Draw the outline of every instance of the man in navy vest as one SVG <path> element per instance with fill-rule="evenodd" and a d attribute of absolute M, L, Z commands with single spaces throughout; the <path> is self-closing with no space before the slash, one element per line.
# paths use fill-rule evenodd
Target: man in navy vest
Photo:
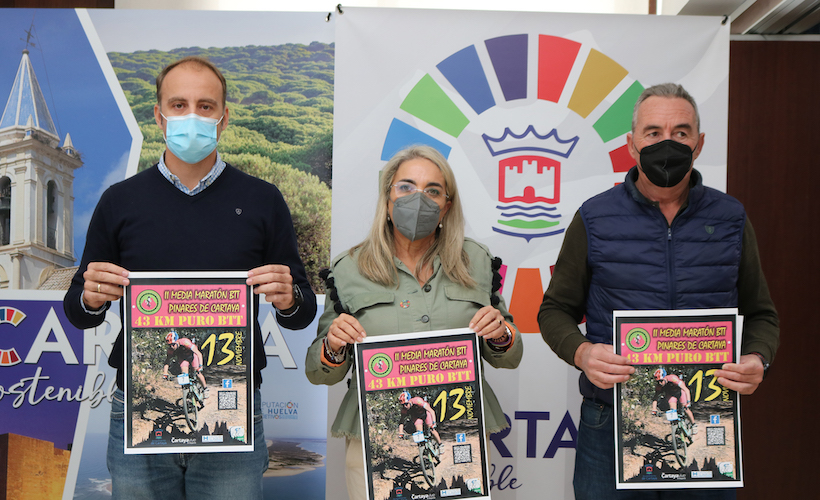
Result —
<path fill-rule="evenodd" d="M 742 394 L 752 394 L 760 384 L 779 344 L 779 322 L 760 264 L 755 235 L 741 203 L 726 194 L 704 186 L 699 172 L 692 165 L 702 150 L 704 139 L 695 100 L 678 84 L 661 84 L 646 89 L 635 104 L 631 133 L 627 134 L 627 146 L 637 165 L 628 172 L 624 183 L 586 201 L 576 214 L 568 229 L 538 316 L 542 336 L 559 357 L 582 371 L 579 384 L 583 399 L 577 439 L 574 484 L 576 499 L 643 498 L 735 498 L 734 490 L 616 490 L 614 466 L 613 385 L 627 381 L 634 370 L 627 357 L 615 354 L 612 347 L 612 310 L 661 310 L 736 307 L 745 318 L 741 354 L 738 363 L 726 363 L 715 374 L 719 383 Z M 586 315 L 586 336 L 577 326 Z"/>

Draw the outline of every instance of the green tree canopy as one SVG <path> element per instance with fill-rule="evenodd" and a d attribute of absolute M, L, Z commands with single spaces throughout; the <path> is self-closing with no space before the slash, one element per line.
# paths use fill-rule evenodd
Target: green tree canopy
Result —
<path fill-rule="evenodd" d="M 260 155 L 240 154 L 224 154 L 226 161 L 249 174 L 272 183 L 280 190 L 289 208 L 294 225 L 299 245 L 299 252 L 307 271 L 311 286 L 317 291 L 324 291 L 324 284 L 318 276 L 319 271 L 328 265 L 330 256 L 331 192 L 327 185 L 323 184 L 316 176 L 294 169 L 289 166 L 275 163 Z"/>

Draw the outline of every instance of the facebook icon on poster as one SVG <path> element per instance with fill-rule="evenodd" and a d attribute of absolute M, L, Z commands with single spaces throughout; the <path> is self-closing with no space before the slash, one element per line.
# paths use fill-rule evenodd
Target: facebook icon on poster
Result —
<path fill-rule="evenodd" d="M 464 433 L 457 433 L 456 436 L 456 442 L 458 443 L 462 443 L 466 442 L 466 434 Z"/>
<path fill-rule="evenodd" d="M 718 415 L 710 415 L 710 424 L 715 425 L 716 425 L 720 423 L 720 416 Z"/>
<path fill-rule="evenodd" d="M 228 389 L 232 388 L 232 379 L 223 379 L 222 382 L 222 388 L 224 389 Z"/>

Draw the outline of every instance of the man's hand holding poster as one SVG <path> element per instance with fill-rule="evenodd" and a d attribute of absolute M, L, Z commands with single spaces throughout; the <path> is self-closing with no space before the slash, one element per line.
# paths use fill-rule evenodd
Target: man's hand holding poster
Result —
<path fill-rule="evenodd" d="M 740 439 L 739 402 L 737 393 L 718 384 L 714 372 L 724 364 L 737 362 L 742 319 L 735 309 L 711 309 L 706 310 L 648 311 L 615 311 L 613 315 L 614 345 L 616 353 L 628 357 L 635 370 L 629 381 L 616 385 L 615 403 L 616 481 L 617 489 L 639 489 L 739 487 L 743 485 Z"/>
<path fill-rule="evenodd" d="M 481 368 L 476 334 L 466 329 L 435 332 L 369 337 L 364 343 L 356 344 L 356 360 L 364 451 L 369 500 L 404 498 L 434 499 L 441 498 L 490 498 L 482 401 Z"/>
<path fill-rule="evenodd" d="M 125 378 L 126 426 L 125 454 L 198 452 L 253 451 L 253 386 L 250 368 L 253 357 L 252 347 L 254 316 L 252 294 L 246 282 L 246 273 L 217 272 L 203 273 L 134 273 L 129 274 L 130 284 L 125 290 L 124 325 L 126 348 Z"/>

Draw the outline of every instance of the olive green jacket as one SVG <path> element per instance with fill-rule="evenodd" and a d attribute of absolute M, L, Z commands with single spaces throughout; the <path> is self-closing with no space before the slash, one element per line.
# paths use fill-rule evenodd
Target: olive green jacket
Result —
<path fill-rule="evenodd" d="M 474 288 L 468 288 L 450 281 L 442 270 L 438 257 L 434 260 L 432 277 L 422 287 L 410 271 L 399 259 L 394 258 L 399 276 L 398 286 L 386 287 L 371 281 L 359 273 L 355 257 L 346 252 L 333 260 L 330 277 L 338 295 L 338 301 L 333 299 L 332 288 L 327 291 L 324 312 L 319 320 L 317 337 L 307 351 L 305 368 L 308 379 L 313 383 L 331 385 L 342 381 L 352 366 L 352 353 L 338 366 L 330 366 L 322 361 L 323 341 L 333 320 L 337 317 L 336 306 L 337 301 L 358 320 L 369 337 L 381 335 L 465 328 L 478 310 L 490 304 L 493 293 L 500 299 L 496 307 L 515 330 L 513 343 L 503 352 L 495 351 L 483 340 L 479 341 L 482 358 L 495 368 L 516 368 L 522 358 L 523 346 L 521 335 L 515 327 L 503 299 L 498 291 L 493 292 L 493 279 L 492 258 L 487 247 L 470 239 L 465 239 L 464 248 L 470 260 L 471 275 L 478 285 Z M 331 429 L 333 437 L 360 437 L 360 421 L 357 394 L 357 381 L 354 375 Z M 483 380 L 484 415 L 486 432 L 493 433 L 509 427 L 497 398 L 487 382 Z"/>

